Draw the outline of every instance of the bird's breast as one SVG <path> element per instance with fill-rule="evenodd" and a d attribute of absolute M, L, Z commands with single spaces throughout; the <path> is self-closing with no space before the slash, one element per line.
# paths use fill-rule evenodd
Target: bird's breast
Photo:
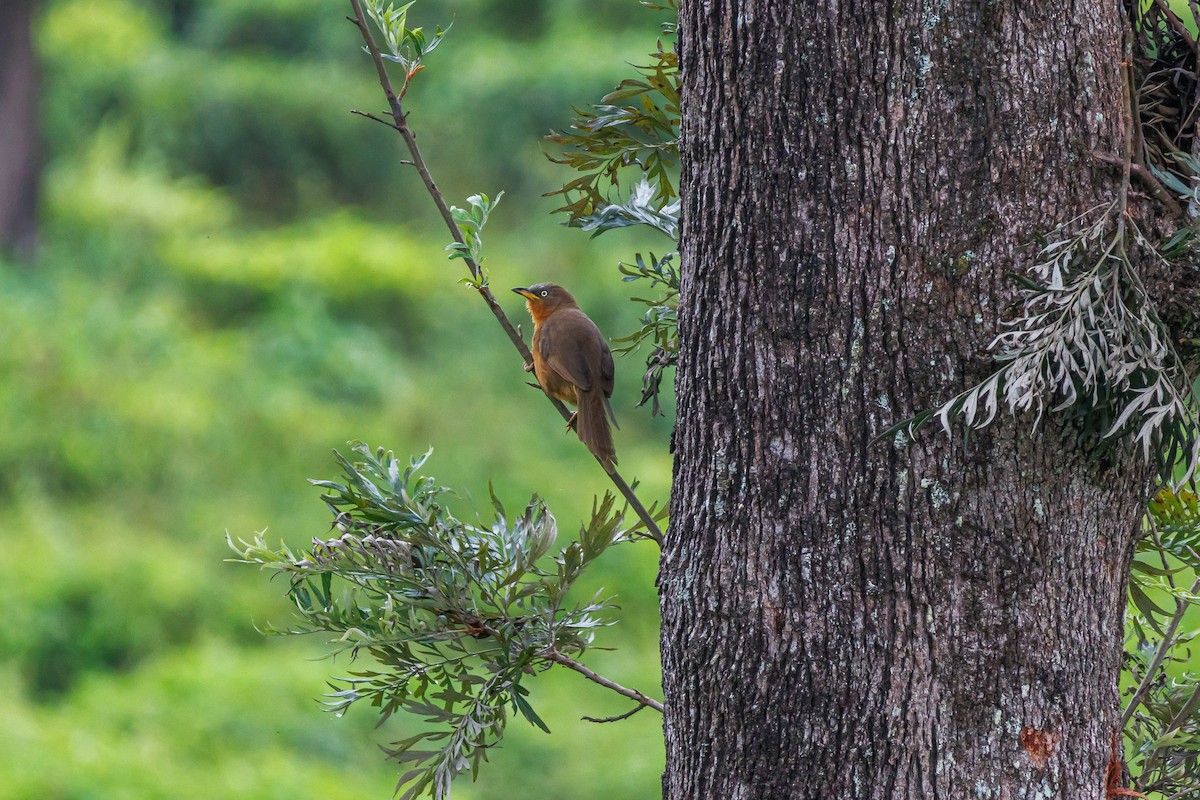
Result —
<path fill-rule="evenodd" d="M 533 337 L 533 345 L 532 349 L 534 372 L 539 384 L 547 394 L 561 401 L 574 405 L 578 402 L 576 387 L 572 382 L 549 366 L 542 357 L 540 335 L 543 329 L 536 325 Z"/>

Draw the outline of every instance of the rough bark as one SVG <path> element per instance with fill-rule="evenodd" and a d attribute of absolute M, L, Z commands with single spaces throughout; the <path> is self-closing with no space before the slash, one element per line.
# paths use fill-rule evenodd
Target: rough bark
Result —
<path fill-rule="evenodd" d="M 1029 262 L 1034 235 L 1114 196 L 1121 175 L 1086 154 L 1123 151 L 1121 63 L 1125 25 L 1118 5 L 1068 0 L 944 0 L 922 4 L 684 0 L 680 17 L 684 82 L 682 275 L 675 482 L 661 575 L 668 798 L 1102 798 L 1114 741 L 1126 576 L 1149 473 L 1134 459 L 1095 459 L 1091 443 L 1051 419 L 1031 436 L 1032 419 L 1007 419 L 966 441 L 928 430 L 915 442 L 870 443 L 876 433 L 983 378 L 993 366 L 984 352 L 1015 289 L 1007 274 Z"/>
<path fill-rule="evenodd" d="M 33 249 L 36 233 L 37 192 L 40 168 L 40 153 L 37 102 L 38 71 L 32 39 L 32 23 L 37 0 L 3 0 L 0 4 L 0 251 L 9 250 L 26 253 Z"/>

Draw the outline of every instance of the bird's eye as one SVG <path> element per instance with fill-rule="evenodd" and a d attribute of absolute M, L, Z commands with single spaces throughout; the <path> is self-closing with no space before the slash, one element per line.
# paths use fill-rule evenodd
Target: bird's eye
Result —
<path fill-rule="evenodd" d="M 541 296 L 546 297 L 548 296 L 548 290 L 544 290 L 541 292 Z"/>

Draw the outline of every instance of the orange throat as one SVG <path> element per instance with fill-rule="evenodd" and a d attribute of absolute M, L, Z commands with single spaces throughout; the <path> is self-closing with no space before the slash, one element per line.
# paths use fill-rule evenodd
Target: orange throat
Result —
<path fill-rule="evenodd" d="M 527 299 L 526 304 L 528 310 L 531 316 L 535 326 L 539 325 L 550 315 L 541 302 L 530 299 Z"/>

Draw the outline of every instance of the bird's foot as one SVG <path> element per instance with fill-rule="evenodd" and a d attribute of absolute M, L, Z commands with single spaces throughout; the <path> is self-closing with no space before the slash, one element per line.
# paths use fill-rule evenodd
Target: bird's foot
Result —
<path fill-rule="evenodd" d="M 525 372 L 532 372 L 535 366 L 531 363 L 526 363 L 522 365 Z"/>
<path fill-rule="evenodd" d="M 578 412 L 573 412 L 570 416 L 567 422 L 566 428 L 566 432 L 569 432 L 575 429 L 577 420 Z"/>

